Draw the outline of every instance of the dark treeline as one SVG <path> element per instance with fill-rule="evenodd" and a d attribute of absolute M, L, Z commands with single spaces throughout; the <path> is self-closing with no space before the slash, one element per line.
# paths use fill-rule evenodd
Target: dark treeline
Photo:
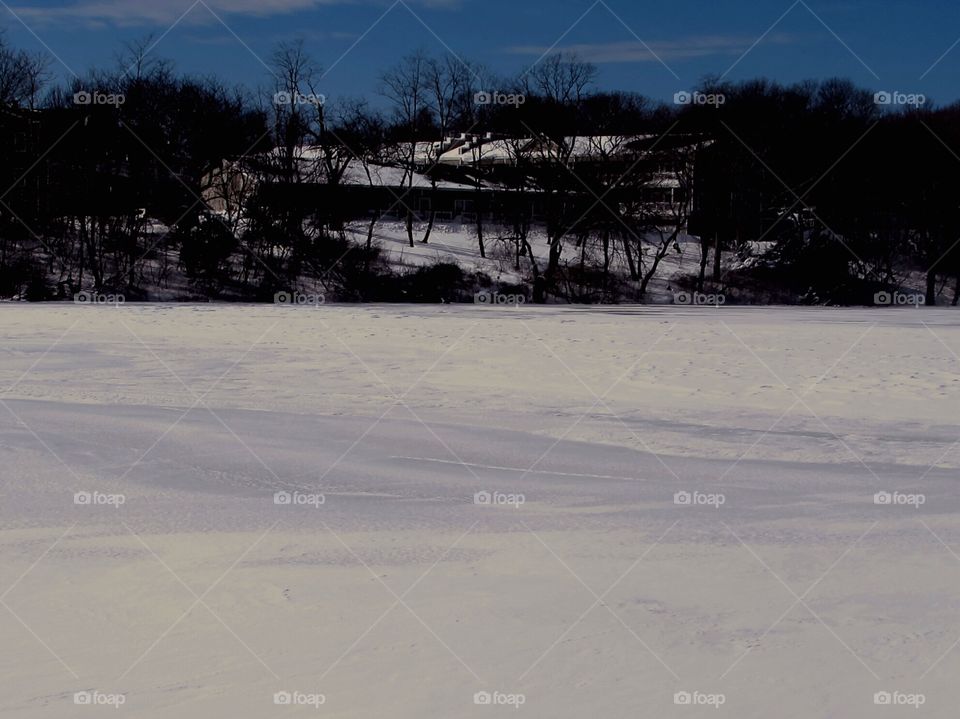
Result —
<path fill-rule="evenodd" d="M 71 297 L 82 289 L 122 293 L 131 299 L 163 296 L 265 299 L 284 289 L 313 287 L 341 300 L 455 300 L 492 281 L 446 265 L 405 272 L 389 266 L 374 236 L 384 218 L 402 220 L 410 245 L 431 241 L 444 179 L 458 182 L 463 217 L 472 225 L 480 256 L 504 257 L 536 301 L 644 301 L 674 253 L 695 251 L 694 271 L 673 280 L 675 289 L 726 294 L 747 301 L 868 303 L 878 291 L 920 290 L 927 304 L 957 301 L 960 284 L 960 106 L 914 106 L 894 111 L 876 102 L 874 93 L 840 79 L 786 86 L 763 80 L 734 84 L 705 80 L 690 103 L 666 105 L 633 93 L 597 91 L 595 67 L 564 54 L 552 55 L 518 78 L 498 78 L 450 57 L 414 53 L 383 72 L 374 102 L 354 98 L 331 104 L 322 98 L 322 75 L 301 44 L 281 45 L 271 59 L 273 72 L 264 88 L 228 88 L 214 78 L 187 77 L 151 54 L 149 40 L 124 49 L 113 68 L 94 71 L 65 85 L 53 82 L 48 61 L 0 42 L 0 296 L 39 300 Z M 462 134 L 497 138 L 505 162 L 451 167 L 437 162 L 444 138 Z M 396 170 L 389 187 L 377 179 L 383 168 Z M 491 103 L 477 93 L 496 93 Z"/>

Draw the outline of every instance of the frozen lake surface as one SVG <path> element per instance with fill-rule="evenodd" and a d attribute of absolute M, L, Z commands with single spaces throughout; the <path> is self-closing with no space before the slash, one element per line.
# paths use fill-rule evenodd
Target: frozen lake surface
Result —
<path fill-rule="evenodd" d="M 481 717 L 512 710 L 535 717 L 772 717 L 955 716 L 960 656 L 960 312 L 943 309 L 664 308 L 141 306 L 110 308 L 0 305 L 0 549 L 0 717 L 75 717 L 75 693 L 137 717 Z"/>

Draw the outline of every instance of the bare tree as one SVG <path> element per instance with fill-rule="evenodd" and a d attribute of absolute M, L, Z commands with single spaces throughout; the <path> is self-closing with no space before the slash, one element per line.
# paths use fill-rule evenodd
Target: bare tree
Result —
<path fill-rule="evenodd" d="M 430 58 L 426 64 L 426 80 L 429 104 L 435 116 L 440 136 L 445 137 L 456 126 L 465 122 L 471 114 L 473 99 L 476 87 L 477 72 L 473 67 L 448 53 L 442 59 Z"/>
<path fill-rule="evenodd" d="M 384 150 L 386 143 L 386 123 L 379 113 L 370 110 L 366 103 L 361 100 L 347 101 L 341 109 L 336 128 L 331 132 L 341 144 L 344 152 L 352 158 L 352 164 L 357 165 L 362 171 L 371 190 L 382 185 L 379 171 L 384 161 Z M 380 219 L 382 209 L 374 206 L 367 228 L 366 248 L 368 259 L 372 245 L 375 228 Z"/>
<path fill-rule="evenodd" d="M 586 90 L 596 78 L 597 68 L 593 64 L 582 61 L 576 53 L 562 51 L 550 55 L 532 68 L 524 77 L 528 92 L 533 95 L 538 95 L 558 104 L 576 105 L 582 101 Z"/>
<path fill-rule="evenodd" d="M 117 56 L 117 63 L 123 76 L 138 80 L 164 75 L 172 74 L 173 65 L 169 60 L 150 54 L 158 42 L 152 33 L 141 38 L 125 43 L 123 49 Z"/>
<path fill-rule="evenodd" d="M 319 135 L 319 127 L 323 121 L 323 98 L 315 89 L 321 71 L 306 51 L 302 39 L 294 42 L 279 44 L 272 55 L 272 70 L 275 76 L 274 93 L 270 99 L 274 135 L 279 157 L 281 175 L 284 181 L 297 184 L 306 180 L 315 181 L 314 168 L 304 154 L 306 147 Z"/>
<path fill-rule="evenodd" d="M 632 234 L 637 243 L 639 263 L 639 276 L 638 295 L 640 300 L 645 299 L 651 280 L 655 277 L 662 261 L 671 250 L 680 253 L 679 240 L 687 227 L 693 206 L 694 172 L 696 156 L 703 145 L 699 142 L 684 144 L 664 152 L 666 164 L 671 168 L 668 172 L 653 171 L 646 181 L 647 195 L 640 194 L 641 202 L 627 209 L 631 224 L 640 231 Z M 629 236 L 625 241 L 630 242 Z"/>
<path fill-rule="evenodd" d="M 428 98 L 429 90 L 428 82 L 430 61 L 423 51 L 418 51 L 401 59 L 398 64 L 381 76 L 381 94 L 392 103 L 396 123 L 403 136 L 397 146 L 397 157 L 403 173 L 401 184 L 407 188 L 407 195 L 412 190 L 418 162 L 419 138 L 425 112 L 429 112 Z M 414 213 L 407 203 L 403 203 L 406 210 L 406 228 L 410 247 L 414 247 L 413 226 Z"/>
<path fill-rule="evenodd" d="M 8 45 L 4 37 L 0 33 L 0 105 L 35 110 L 39 102 L 42 91 L 52 78 L 50 71 L 50 57 L 42 53 L 33 54 L 23 50 L 14 49 Z"/>
<path fill-rule="evenodd" d="M 428 167 L 427 175 L 434 191 L 437 187 L 436 174 L 433 170 L 439 160 L 440 156 L 448 147 L 447 140 L 458 123 L 463 123 L 465 118 L 470 115 L 470 108 L 475 88 L 473 79 L 476 74 L 471 67 L 452 55 L 447 53 L 441 60 L 430 58 L 426 65 L 426 83 L 429 106 L 436 120 L 436 141 L 422 145 L 425 151 L 425 160 Z M 428 223 L 422 242 L 427 243 L 431 234 L 436 216 L 436 208 L 431 204 Z M 481 234 L 481 255 L 483 254 Z"/>

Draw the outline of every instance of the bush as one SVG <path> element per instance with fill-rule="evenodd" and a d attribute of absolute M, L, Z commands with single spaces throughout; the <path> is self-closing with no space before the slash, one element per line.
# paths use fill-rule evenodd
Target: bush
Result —
<path fill-rule="evenodd" d="M 180 260 L 188 276 L 196 287 L 205 294 L 218 295 L 229 278 L 229 259 L 238 248 L 239 242 L 218 219 L 202 215 L 196 225 L 183 229 L 177 228 L 175 235 L 181 244 Z"/>
<path fill-rule="evenodd" d="M 466 301 L 468 297 L 472 299 L 471 284 L 467 282 L 463 271 L 458 265 L 451 263 L 439 263 L 433 265 L 422 267 L 411 273 L 404 276 L 404 287 L 405 301 L 433 303 L 447 302 L 449 303 Z"/>

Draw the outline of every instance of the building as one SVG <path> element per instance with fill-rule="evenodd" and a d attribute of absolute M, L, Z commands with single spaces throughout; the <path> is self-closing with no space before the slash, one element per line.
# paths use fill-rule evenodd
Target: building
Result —
<path fill-rule="evenodd" d="M 463 133 L 434 142 L 419 141 L 386 147 L 374 157 L 359 158 L 348 148 L 297 148 L 293 157 L 278 158 L 279 151 L 243 162 L 224 163 L 208 185 L 218 191 L 206 195 L 210 209 L 223 213 L 242 204 L 240 194 L 255 190 L 265 202 L 341 221 L 377 216 L 405 216 L 409 210 L 419 219 L 476 221 L 478 214 L 491 221 L 521 214 L 535 222 L 548 216 L 560 196 L 570 212 L 589 211 L 601 196 L 610 207 L 616 202 L 626 212 L 643 210 L 646 216 L 658 211 L 667 218 L 681 196 L 691 196 L 697 158 L 710 141 L 695 136 L 613 135 L 580 136 L 556 139 Z M 293 181 L 281 181 L 282 173 L 272 172 L 269 167 L 284 163 L 297 167 Z"/>

